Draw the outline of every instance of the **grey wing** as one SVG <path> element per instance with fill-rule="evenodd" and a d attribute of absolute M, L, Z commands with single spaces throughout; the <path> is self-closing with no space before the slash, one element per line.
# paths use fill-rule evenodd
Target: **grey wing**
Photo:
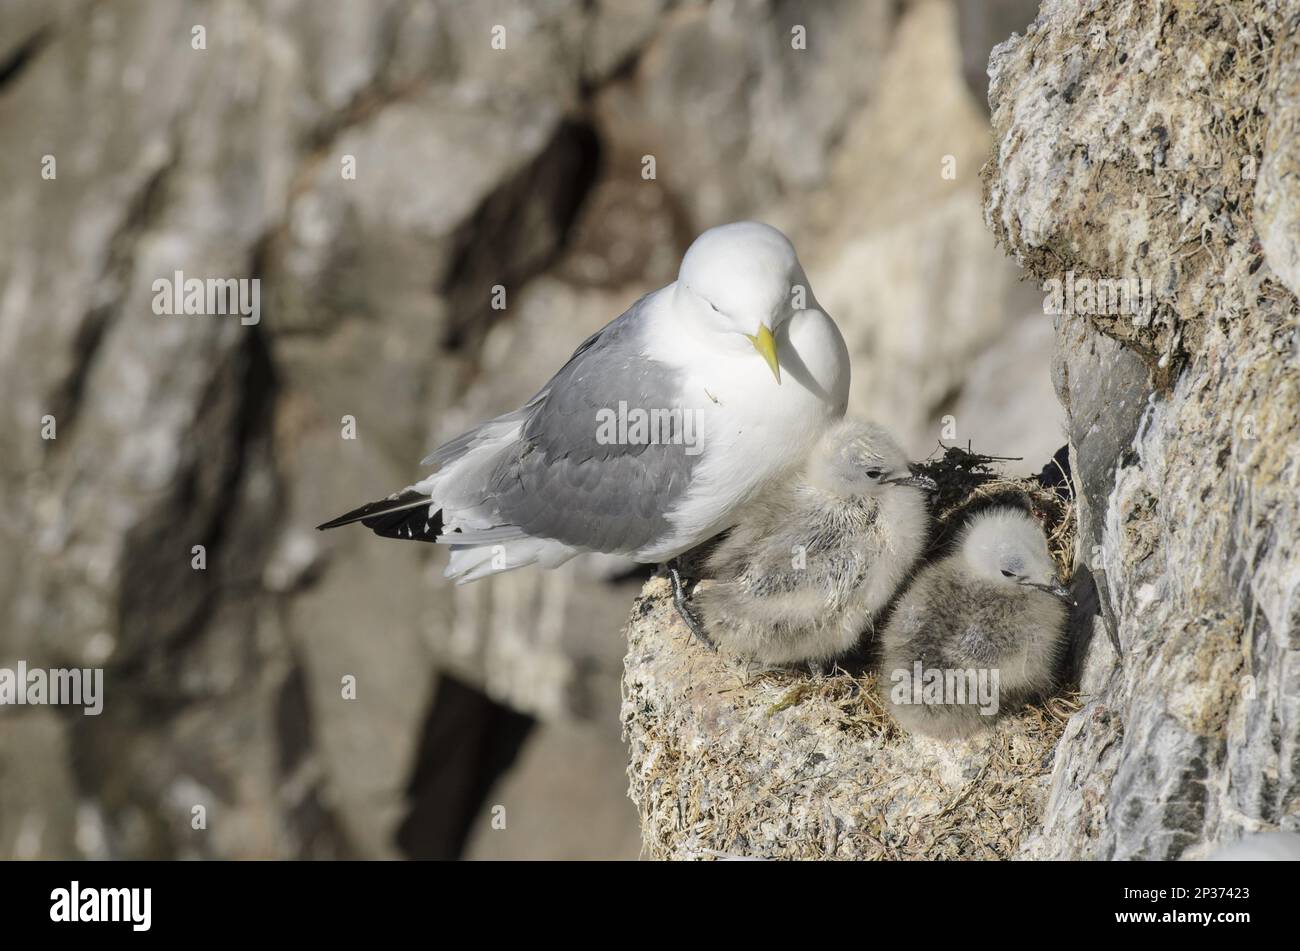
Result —
<path fill-rule="evenodd" d="M 435 465 L 440 467 L 455 462 L 486 439 L 490 438 L 497 428 L 511 425 L 521 419 L 525 418 L 532 405 L 531 401 L 525 406 L 478 425 L 436 448 L 421 460 L 420 465 Z"/>
<path fill-rule="evenodd" d="M 685 409 L 677 372 L 646 357 L 642 346 L 644 297 L 618 318 L 583 343 L 550 382 L 520 412 L 525 413 L 521 438 L 504 453 L 489 479 L 488 491 L 502 520 L 529 536 L 554 539 L 569 545 L 608 553 L 631 553 L 667 535 L 671 529 L 665 517 L 687 490 L 698 454 L 690 454 L 682 441 L 630 444 L 599 438 L 602 414 L 618 416 L 619 410 Z"/>
<path fill-rule="evenodd" d="M 421 465 L 431 465 L 444 466 L 454 462 L 501 428 L 529 418 L 547 398 L 557 379 L 618 324 L 627 319 L 642 305 L 644 297 L 625 313 L 583 341 L 553 378 L 522 407 L 478 425 L 436 448 L 421 460 Z"/>

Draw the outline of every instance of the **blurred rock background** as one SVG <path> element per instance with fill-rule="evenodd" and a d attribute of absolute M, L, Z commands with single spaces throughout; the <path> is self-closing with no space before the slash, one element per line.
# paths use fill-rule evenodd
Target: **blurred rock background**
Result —
<path fill-rule="evenodd" d="M 1022 283 L 982 222 L 979 170 L 990 149 L 986 66 L 990 47 L 1033 19 L 1036 3 L 860 0 L 681 3 L 604 0 L 537 2 L 8 0 L 0 16 L 0 436 L 0 666 L 104 666 L 107 696 L 101 717 L 57 707 L 0 708 L 0 857 L 636 857 L 640 841 L 618 721 L 623 622 L 643 576 L 594 559 L 547 574 L 526 570 L 455 590 L 441 580 L 442 551 L 377 539 L 362 529 L 316 534 L 321 520 L 412 481 L 426 449 L 532 394 L 580 341 L 644 293 L 673 279 L 682 250 L 704 227 L 754 217 L 784 228 L 853 352 L 852 411 L 893 421 L 915 456 L 928 454 L 942 436 L 1040 468 L 1065 437 L 1049 374 L 1054 334 L 1035 285 Z M 179 270 L 192 277 L 261 278 L 262 321 L 154 315 L 152 282 Z M 206 570 L 192 568 L 192 546 L 206 547 Z M 207 828 L 192 829 L 193 806 L 206 807 Z M 44 416 L 55 417 L 57 439 L 41 439 Z M 493 285 L 506 288 L 507 307 L 492 309 Z"/>

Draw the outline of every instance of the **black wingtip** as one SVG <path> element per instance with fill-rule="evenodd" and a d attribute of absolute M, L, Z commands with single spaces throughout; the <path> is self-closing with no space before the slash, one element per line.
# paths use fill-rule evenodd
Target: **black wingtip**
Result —
<path fill-rule="evenodd" d="M 408 491 L 395 496 L 368 503 L 344 514 L 317 526 L 317 530 L 324 531 L 360 521 L 371 527 L 370 520 L 383 516 L 429 506 L 432 502 L 429 497 L 414 491 Z"/>
<path fill-rule="evenodd" d="M 354 513 L 359 510 L 354 511 L 338 517 L 316 526 L 317 531 L 322 531 L 342 526 L 357 520 L 359 518 Z"/>

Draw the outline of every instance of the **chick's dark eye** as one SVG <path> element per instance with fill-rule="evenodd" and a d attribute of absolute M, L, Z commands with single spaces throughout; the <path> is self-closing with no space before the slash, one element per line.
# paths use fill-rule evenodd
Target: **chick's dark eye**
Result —
<path fill-rule="evenodd" d="M 1009 578 L 1014 577 L 1014 573 L 1010 571 L 1006 570 L 1002 570 L 1001 573 L 1004 577 L 1008 577 Z"/>
<path fill-rule="evenodd" d="M 867 476 L 872 479 L 878 479 L 883 475 L 883 471 L 878 468 L 871 468 L 866 471 Z"/>

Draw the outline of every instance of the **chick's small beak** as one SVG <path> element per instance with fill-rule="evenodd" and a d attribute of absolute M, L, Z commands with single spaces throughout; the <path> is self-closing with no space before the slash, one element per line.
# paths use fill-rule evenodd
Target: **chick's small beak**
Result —
<path fill-rule="evenodd" d="M 884 484 L 907 486 L 919 488 L 928 492 L 938 492 L 938 485 L 935 480 L 927 476 L 919 474 L 909 474 L 901 477 L 885 480 Z"/>
<path fill-rule="evenodd" d="M 764 359 L 771 370 L 779 386 L 781 382 L 781 378 L 775 339 L 770 329 L 765 325 L 760 327 L 756 335 L 746 335 L 757 351 Z"/>
<path fill-rule="evenodd" d="M 1069 589 L 1063 585 L 1057 584 L 1040 584 L 1026 580 L 1021 582 L 1043 591 L 1057 598 L 1067 604 L 1072 606 L 1076 604 Z"/>

